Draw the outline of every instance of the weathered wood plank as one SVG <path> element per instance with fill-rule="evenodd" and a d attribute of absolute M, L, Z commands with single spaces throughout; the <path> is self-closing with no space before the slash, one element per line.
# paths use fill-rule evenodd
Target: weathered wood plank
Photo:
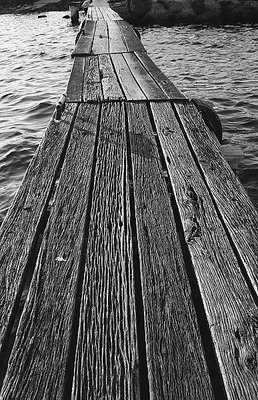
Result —
<path fill-rule="evenodd" d="M 151 104 L 156 125 L 182 222 L 185 238 L 191 257 L 207 316 L 209 325 L 226 390 L 229 399 L 253 400 L 257 399 L 258 381 L 258 343 L 257 339 L 258 323 L 258 309 L 247 285 L 238 262 L 214 205 L 206 185 L 192 157 L 190 150 L 171 106 L 167 103 Z M 202 134 L 196 126 L 195 135 Z"/>
<path fill-rule="evenodd" d="M 101 83 L 103 92 L 103 99 L 106 100 L 118 100 L 125 99 L 124 95 L 118 81 L 109 55 L 100 55 L 99 58 L 99 67 L 101 79 Z"/>
<path fill-rule="evenodd" d="M 64 399 L 65 376 L 66 372 L 73 321 L 78 276 L 83 248 L 87 209 L 94 148 L 97 125 L 99 106 L 95 105 L 81 105 L 75 123 L 71 139 L 62 171 L 53 210 L 44 234 L 36 267 L 10 359 L 2 390 L 0 395 L 1 399 Z"/>
<path fill-rule="evenodd" d="M 37 237 L 47 206 L 49 197 L 54 183 L 60 160 L 60 158 L 65 146 L 76 108 L 75 105 L 67 105 L 65 111 L 63 112 L 61 122 L 57 123 L 52 120 L 40 145 L 28 169 L 18 192 L 1 227 L 0 236 L 0 302 L 1 306 L 0 321 L 0 351 L 2 351 L 5 338 L 9 325 L 11 319 L 16 309 L 17 303 L 21 292 L 28 266 Z"/>
<path fill-rule="evenodd" d="M 114 9 L 109 8 L 108 10 L 110 14 L 111 14 L 114 20 L 122 20 L 122 19 L 118 13 L 113 10 Z"/>
<path fill-rule="evenodd" d="M 120 30 L 126 44 L 127 48 L 129 52 L 135 51 L 146 52 L 146 51 L 140 40 L 137 35 L 134 29 L 128 22 L 122 20 L 117 22 L 120 28 Z"/>
<path fill-rule="evenodd" d="M 109 49 L 108 31 L 107 26 L 107 22 L 102 20 L 103 21 L 97 21 L 97 22 L 94 39 L 92 49 L 92 54 L 103 54 L 108 53 Z"/>
<path fill-rule="evenodd" d="M 66 92 L 66 102 L 81 102 L 82 100 L 83 85 L 84 73 L 84 58 L 80 57 L 76 57 L 74 60 L 73 66 Z"/>
<path fill-rule="evenodd" d="M 146 104 L 142 103 L 129 103 L 127 107 L 128 113 L 132 163 L 136 222 L 143 295 L 145 322 L 148 374 L 150 381 L 150 399 L 213 399 L 213 392 L 206 365 L 196 315 L 191 297 L 191 291 L 188 280 L 170 200 L 156 143 Z"/>
<path fill-rule="evenodd" d="M 144 93 L 147 99 L 152 100 L 161 99 L 167 99 L 167 95 L 163 92 L 156 82 L 144 67 L 134 53 L 125 53 L 124 57 L 134 77 L 141 89 Z"/>
<path fill-rule="evenodd" d="M 121 86 L 127 100 L 146 100 L 146 97 L 136 81 L 122 54 L 112 54 L 111 57 L 115 70 L 119 80 Z"/>
<path fill-rule="evenodd" d="M 208 185 L 235 246 L 257 295 L 258 295 L 258 272 L 257 268 L 258 262 L 258 214 L 243 187 L 225 160 L 219 147 L 217 141 L 213 139 L 202 119 L 195 106 L 190 104 L 175 106 L 192 145 L 204 174 Z"/>
<path fill-rule="evenodd" d="M 92 11 L 92 7 L 88 7 L 86 16 L 86 20 L 93 20 Z"/>
<path fill-rule="evenodd" d="M 108 7 L 102 7 L 102 13 L 104 17 L 105 20 L 107 21 L 112 20 L 116 20 L 121 19 L 118 15 L 116 16 L 113 15 L 110 8 Z"/>
<path fill-rule="evenodd" d="M 157 82 L 162 89 L 165 93 L 170 99 L 184 99 L 186 98 L 174 85 L 163 73 L 155 64 L 149 57 L 146 53 L 137 51 L 136 54 L 137 56 L 144 66 Z"/>
<path fill-rule="evenodd" d="M 98 8 L 95 8 L 97 14 L 98 20 L 104 20 L 103 15 L 101 11 L 101 8 L 97 7 Z"/>
<path fill-rule="evenodd" d="M 127 52 L 127 47 L 125 43 L 122 38 L 121 34 L 120 29 L 116 21 L 107 21 L 108 30 L 109 42 L 109 53 L 120 53 Z"/>
<path fill-rule="evenodd" d="M 74 50 L 72 53 L 72 58 L 74 57 L 83 56 L 91 54 L 92 47 L 95 34 L 96 24 L 96 22 L 87 20 L 84 27 L 84 34 L 80 36 L 80 37 Z"/>
<path fill-rule="evenodd" d="M 96 166 L 88 240 L 86 251 L 84 280 L 80 314 L 79 331 L 76 353 L 72 399 L 139 399 L 138 355 L 137 350 L 133 263 L 132 246 L 132 234 L 130 226 L 130 209 L 128 187 L 128 173 L 126 163 L 126 146 L 124 104 L 118 103 L 109 103 L 102 106 L 98 147 L 96 157 Z"/>
<path fill-rule="evenodd" d="M 87 21 L 87 19 L 84 25 L 84 36 L 88 37 L 92 39 L 93 39 L 95 31 L 96 25 L 96 21 Z"/>
<path fill-rule="evenodd" d="M 91 12 L 92 20 L 97 21 L 98 21 L 98 17 L 95 7 L 91 7 Z"/>
<path fill-rule="evenodd" d="M 89 101 L 99 101 L 103 99 L 100 72 L 98 58 L 97 56 L 89 56 L 85 58 L 85 70 L 83 86 L 83 100 L 84 102 Z"/>

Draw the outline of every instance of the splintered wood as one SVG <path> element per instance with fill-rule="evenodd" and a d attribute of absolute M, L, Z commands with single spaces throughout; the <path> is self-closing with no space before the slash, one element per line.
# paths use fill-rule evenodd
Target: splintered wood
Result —
<path fill-rule="evenodd" d="M 88 13 L 73 55 L 74 61 L 66 92 L 66 104 L 60 121 L 52 119 L 1 228 L 0 239 L 0 399 L 113 400 L 258 400 L 258 214 L 240 183 L 224 159 L 218 144 L 195 107 L 152 62 L 133 28 L 113 11 L 104 0 L 94 0 L 83 5 Z"/>

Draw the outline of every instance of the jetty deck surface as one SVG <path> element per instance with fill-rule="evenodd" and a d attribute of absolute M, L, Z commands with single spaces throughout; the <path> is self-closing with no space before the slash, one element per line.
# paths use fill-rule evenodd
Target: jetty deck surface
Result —
<path fill-rule="evenodd" d="M 0 249 L 0 362 L 1 400 L 32 399 L 158 399 L 188 400 L 226 399 L 257 400 L 258 386 L 258 216 L 248 196 L 223 157 L 217 140 L 208 129 L 196 107 L 168 80 L 149 58 L 133 28 L 109 7 L 105 0 L 94 0 L 88 9 L 86 21 L 73 54 L 74 63 L 67 89 L 65 108 L 59 122 L 53 117 L 1 228 Z"/>

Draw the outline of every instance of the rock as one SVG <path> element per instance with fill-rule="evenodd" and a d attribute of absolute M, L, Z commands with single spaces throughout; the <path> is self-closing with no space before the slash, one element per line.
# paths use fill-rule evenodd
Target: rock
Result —
<path fill-rule="evenodd" d="M 128 0 L 127 5 L 128 3 L 129 9 L 129 10 L 139 17 L 142 17 L 151 10 L 152 0 Z"/>
<path fill-rule="evenodd" d="M 210 102 L 194 98 L 194 99 L 191 100 L 195 105 L 200 112 L 205 123 L 208 127 L 208 128 L 214 132 L 216 136 L 220 143 L 222 143 L 222 126 L 219 118 L 216 112 L 213 108 Z"/>
<path fill-rule="evenodd" d="M 69 15 L 65 15 L 61 18 L 66 19 L 70 19 L 70 16 Z"/>
<path fill-rule="evenodd" d="M 38 18 L 46 18 L 48 16 L 44 15 L 38 15 Z"/>
<path fill-rule="evenodd" d="M 144 23 L 163 24 L 170 25 L 183 22 L 184 23 L 230 23 L 241 22 L 246 23 L 250 22 L 253 23 L 258 22 L 258 0 L 127 0 L 127 3 L 122 1 L 115 3 L 111 2 L 111 7 L 115 9 L 117 4 L 122 3 L 129 5 L 129 8 L 139 24 Z"/>

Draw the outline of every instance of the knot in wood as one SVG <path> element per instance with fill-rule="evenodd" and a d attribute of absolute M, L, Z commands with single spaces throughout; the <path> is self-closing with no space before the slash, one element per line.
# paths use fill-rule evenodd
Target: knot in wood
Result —
<path fill-rule="evenodd" d="M 171 128 L 167 127 L 165 127 L 163 131 L 163 134 L 166 136 L 168 136 L 172 134 L 173 132 Z"/>
<path fill-rule="evenodd" d="M 256 353 L 254 353 L 249 351 L 247 352 L 246 352 L 243 358 L 243 362 L 245 366 L 246 367 L 250 370 L 252 371 L 256 369 L 257 369 L 257 357 Z"/>

